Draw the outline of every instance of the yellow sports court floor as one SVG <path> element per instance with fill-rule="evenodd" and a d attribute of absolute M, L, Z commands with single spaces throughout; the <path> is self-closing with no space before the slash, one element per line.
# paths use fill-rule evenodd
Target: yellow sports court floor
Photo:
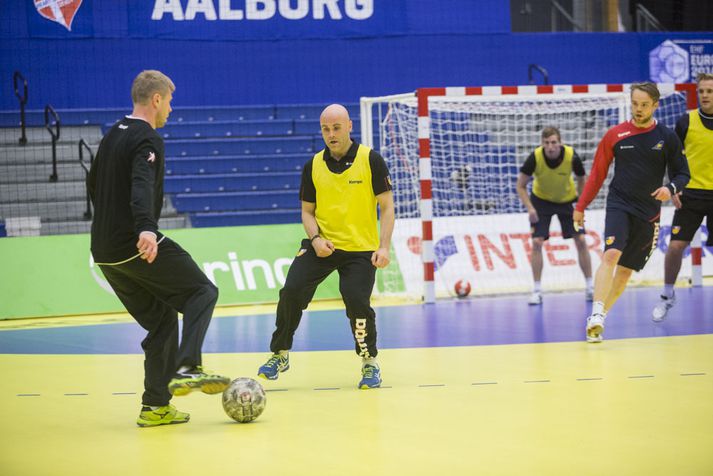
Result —
<path fill-rule="evenodd" d="M 377 308 L 383 389 L 357 390 L 360 362 L 353 350 L 347 322 L 341 309 L 308 311 L 295 339 L 290 370 L 271 382 L 260 380 L 268 392 L 266 412 L 252 424 L 236 424 L 223 413 L 219 396 L 193 394 L 172 400 L 179 409 L 192 413 L 188 424 L 141 429 L 135 425 L 142 389 L 141 329 L 127 318 L 10 322 L 0 326 L 0 419 L 3 428 L 0 449 L 0 475 L 159 475 L 168 474 L 353 475 L 713 475 L 713 287 L 680 290 L 678 304 L 663 323 L 653 323 L 648 315 L 657 295 L 654 289 L 628 290 L 608 317 L 603 344 L 585 344 L 583 337 L 587 305 L 580 293 L 548 295 L 541 308 L 528 307 L 523 296 L 442 302 L 431 306 L 393 306 Z M 204 346 L 205 366 L 233 377 L 253 375 L 264 360 L 275 317 L 268 312 L 237 316 L 233 309 L 214 319 Z"/>

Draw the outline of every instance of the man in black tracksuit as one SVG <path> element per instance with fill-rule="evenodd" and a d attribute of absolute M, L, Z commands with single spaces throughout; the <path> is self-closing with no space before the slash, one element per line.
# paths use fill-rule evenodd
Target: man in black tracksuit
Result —
<path fill-rule="evenodd" d="M 145 355 L 145 372 L 143 406 L 136 423 L 143 427 L 187 422 L 190 416 L 169 404 L 172 395 L 184 395 L 198 389 L 210 394 L 222 392 L 230 381 L 227 377 L 207 374 L 201 367 L 201 348 L 218 296 L 218 289 L 212 284 L 186 251 L 158 231 L 158 221 L 163 203 L 164 157 L 164 143 L 155 130 L 164 125 L 171 110 L 170 104 L 175 86 L 169 78 L 158 71 L 149 70 L 138 74 L 132 85 L 133 113 L 115 124 L 103 138 L 87 179 L 87 185 L 95 211 L 91 231 L 91 249 L 93 257 L 118 297 L 132 316 L 148 333 L 142 344 Z M 179 348 L 177 311 L 184 315 L 181 344 Z"/>

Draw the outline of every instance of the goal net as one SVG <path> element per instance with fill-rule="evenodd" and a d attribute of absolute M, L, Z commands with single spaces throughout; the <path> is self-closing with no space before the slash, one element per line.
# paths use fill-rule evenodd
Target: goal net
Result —
<path fill-rule="evenodd" d="M 417 93 L 377 98 L 362 98 L 362 141 L 381 152 L 387 162 L 393 183 L 397 223 L 393 241 L 397 264 L 383 274 L 385 288 L 394 293 L 426 298 L 455 295 L 457 283 L 467 281 L 475 294 L 524 292 L 531 289 L 529 221 L 515 189 L 519 168 L 531 152 L 540 145 L 542 129 L 548 126 L 559 127 L 563 143 L 574 147 L 589 173 L 598 143 L 608 129 L 630 117 L 629 91 L 626 85 L 465 88 L 443 88 L 421 89 Z M 550 238 L 543 251 L 544 262 L 543 288 L 553 290 L 584 288 L 584 280 L 577 264 L 576 251 L 572 240 L 562 240 L 557 219 L 553 219 Z M 689 85 L 659 85 L 662 95 L 655 118 L 670 128 L 689 107 Z M 603 212 L 609 178 L 602 191 L 587 210 L 588 240 L 594 259 L 602 250 Z"/>

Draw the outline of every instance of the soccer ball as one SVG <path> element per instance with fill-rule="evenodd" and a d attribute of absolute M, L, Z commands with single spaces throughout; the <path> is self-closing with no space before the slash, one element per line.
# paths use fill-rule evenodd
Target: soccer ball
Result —
<path fill-rule="evenodd" d="M 469 295 L 471 291 L 471 285 L 467 280 L 461 279 L 456 282 L 454 288 L 455 293 L 459 298 L 463 298 Z"/>
<path fill-rule="evenodd" d="M 246 423 L 255 420 L 263 412 L 266 405 L 266 397 L 265 392 L 261 385 L 255 380 L 250 378 L 242 377 L 232 381 L 228 387 L 224 391 L 222 397 L 222 403 L 225 413 L 234 420 L 241 423 Z"/>

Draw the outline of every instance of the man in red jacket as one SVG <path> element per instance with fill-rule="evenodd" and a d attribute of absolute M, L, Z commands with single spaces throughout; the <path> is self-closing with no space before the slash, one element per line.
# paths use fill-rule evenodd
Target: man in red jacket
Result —
<path fill-rule="evenodd" d="M 608 312 L 623 292 L 632 273 L 643 268 L 657 244 L 661 202 L 668 200 L 685 187 L 690 178 L 687 162 L 683 155 L 680 141 L 674 132 L 657 122 L 653 117 L 658 105 L 660 94 L 656 85 L 650 82 L 631 84 L 632 119 L 609 129 L 600 143 L 596 152 L 590 176 L 575 208 L 573 219 L 578 226 L 584 226 L 584 210 L 596 196 L 606 177 L 611 163 L 616 160 L 615 174 L 610 184 L 606 207 L 605 230 L 605 250 L 595 277 L 592 313 L 587 319 L 586 336 L 588 342 L 602 342 L 605 318 Z M 667 186 L 661 186 L 667 169 L 670 182 Z"/>

